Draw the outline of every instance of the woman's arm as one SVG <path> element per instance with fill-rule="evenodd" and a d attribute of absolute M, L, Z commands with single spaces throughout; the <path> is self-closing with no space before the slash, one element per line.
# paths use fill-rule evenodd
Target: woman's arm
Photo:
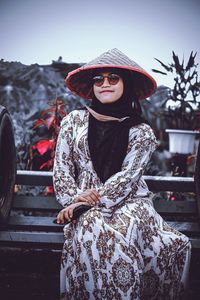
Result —
<path fill-rule="evenodd" d="M 57 142 L 54 164 L 53 173 L 53 179 L 55 194 L 57 199 L 65 208 L 61 210 L 58 214 L 57 219 L 57 224 L 62 224 L 66 221 L 70 222 L 72 220 L 74 209 L 82 205 L 88 206 L 89 205 L 95 205 L 99 198 L 98 193 L 94 190 L 87 190 L 84 192 L 78 189 L 75 180 L 75 167 L 73 161 L 73 149 L 74 141 L 73 132 L 75 125 L 73 121 L 73 117 L 72 113 L 66 117 L 62 120 Z"/>
<path fill-rule="evenodd" d="M 75 181 L 75 167 L 73 161 L 73 143 L 74 145 L 73 136 L 74 125 L 73 122 L 73 111 L 62 120 L 60 130 L 58 137 L 55 155 L 53 173 L 53 181 L 55 193 L 57 200 L 64 206 L 69 205 L 74 202 L 75 198 L 82 192 L 78 188 Z"/>
<path fill-rule="evenodd" d="M 85 191 L 80 190 L 77 186 L 75 179 L 75 167 L 73 161 L 74 132 L 75 128 L 74 116 L 75 112 L 71 112 L 69 115 L 62 120 L 61 125 L 60 131 L 58 137 L 55 156 L 53 174 L 53 178 L 54 188 L 57 200 L 64 206 L 70 205 L 76 202 L 86 202 L 91 205 L 95 205 L 99 200 L 99 196 L 97 192 L 93 189 L 89 189 Z"/>
<path fill-rule="evenodd" d="M 111 214 L 114 207 L 119 204 L 125 200 L 126 196 L 137 191 L 137 186 L 140 179 L 144 172 L 146 166 L 149 160 L 157 145 L 157 142 L 154 134 L 151 128 L 147 125 L 141 125 L 140 129 L 134 128 L 130 130 L 130 135 L 128 148 L 128 152 L 124 160 L 121 171 L 115 174 L 108 179 L 98 190 L 100 197 L 100 202 L 99 206 L 101 206 L 103 212 L 109 215 Z"/>

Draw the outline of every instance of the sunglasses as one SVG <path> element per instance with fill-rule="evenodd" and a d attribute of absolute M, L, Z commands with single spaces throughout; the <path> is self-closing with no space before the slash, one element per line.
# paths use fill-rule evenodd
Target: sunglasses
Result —
<path fill-rule="evenodd" d="M 116 85 L 119 81 L 121 77 L 119 75 L 112 73 L 106 76 L 100 75 L 98 75 L 93 77 L 93 83 L 94 85 L 99 87 L 103 85 L 105 78 L 107 78 L 110 85 Z"/>

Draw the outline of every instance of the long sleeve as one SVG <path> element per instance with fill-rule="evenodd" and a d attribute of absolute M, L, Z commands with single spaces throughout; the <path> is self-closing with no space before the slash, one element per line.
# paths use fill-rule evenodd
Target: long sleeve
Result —
<path fill-rule="evenodd" d="M 75 168 L 73 162 L 73 132 L 74 128 L 73 123 L 73 112 L 69 114 L 62 120 L 60 130 L 58 137 L 55 156 L 53 172 L 53 181 L 55 193 L 57 199 L 61 205 L 65 206 L 69 205 L 73 202 L 75 197 L 80 193 L 80 191 L 77 186 L 75 180 Z"/>
<path fill-rule="evenodd" d="M 104 213 L 108 215 L 112 214 L 113 208 L 123 202 L 130 193 L 134 194 L 137 190 L 138 183 L 152 154 L 157 146 L 157 142 L 154 134 L 152 130 L 147 124 L 139 126 L 139 129 L 135 128 L 131 128 L 127 154 L 124 160 L 121 171 L 115 174 L 108 179 L 98 190 L 101 198 L 100 205 Z"/>

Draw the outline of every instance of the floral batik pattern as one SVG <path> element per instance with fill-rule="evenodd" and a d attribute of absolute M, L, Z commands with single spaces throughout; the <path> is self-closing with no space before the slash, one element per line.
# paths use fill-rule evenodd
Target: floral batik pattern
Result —
<path fill-rule="evenodd" d="M 81 215 L 76 224 L 70 223 L 64 227 L 64 234 L 65 240 L 62 251 L 60 280 L 61 290 L 60 299 L 79 300 L 122 300 L 126 299 L 139 300 L 183 300 L 187 284 L 191 247 L 188 237 L 170 227 L 154 209 L 152 199 L 153 195 L 149 190 L 142 176 L 146 166 L 158 143 L 150 126 L 144 123 L 131 128 L 129 134 L 129 143 L 126 156 L 123 163 L 121 171 L 113 175 L 103 184 L 98 177 L 93 167 L 89 152 L 87 135 L 89 112 L 85 110 L 78 110 L 70 113 L 62 122 L 57 144 L 53 176 L 54 186 L 57 199 L 64 207 L 71 204 L 80 193 L 89 188 L 95 188 L 100 195 L 100 204 Z"/>

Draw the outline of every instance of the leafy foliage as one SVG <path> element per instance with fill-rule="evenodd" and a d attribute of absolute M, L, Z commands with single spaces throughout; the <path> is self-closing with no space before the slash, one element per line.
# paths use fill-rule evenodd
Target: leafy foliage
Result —
<path fill-rule="evenodd" d="M 33 160 L 34 168 L 41 170 L 48 170 L 48 171 L 52 170 L 55 153 L 55 149 L 61 121 L 66 114 L 65 110 L 63 108 L 65 104 L 60 100 L 56 99 L 56 100 L 47 104 L 51 107 L 41 112 L 41 117 L 37 120 L 35 122 L 34 126 L 34 130 L 45 129 L 45 134 L 46 132 L 47 137 L 39 140 L 32 146 L 33 154 Z"/>
<path fill-rule="evenodd" d="M 194 55 L 192 50 L 191 54 L 186 65 L 183 58 L 182 63 L 178 56 L 172 50 L 172 63 L 168 64 L 164 64 L 163 62 L 158 59 L 156 59 L 161 65 L 165 69 L 166 73 L 156 69 L 152 69 L 152 71 L 164 75 L 171 73 L 174 75 L 174 86 L 172 89 L 168 88 L 168 92 L 166 97 L 162 103 L 163 111 L 162 110 L 163 115 L 167 118 L 170 128 L 183 129 L 196 129 L 200 128 L 200 103 L 199 99 L 200 93 L 200 81 L 198 81 L 198 75 L 197 68 L 198 64 L 195 63 L 196 53 Z"/>
<path fill-rule="evenodd" d="M 55 99 L 55 95 L 58 95 L 58 99 L 62 99 L 66 106 L 66 111 L 69 112 L 85 104 L 85 100 L 77 96 L 68 89 L 66 87 L 65 80 L 67 73 L 82 65 L 78 64 L 59 63 L 55 61 L 48 65 L 39 65 L 37 64 L 25 65 L 19 62 L 8 62 L 1 59 L 0 62 L 0 104 L 7 108 L 12 118 L 15 135 L 15 142 L 17 150 L 17 169 L 24 170 L 31 169 L 32 164 L 31 159 L 31 145 L 36 142 L 38 138 L 33 130 L 33 123 L 38 116 L 39 112 L 46 109 L 48 105 L 47 103 Z M 45 130 L 41 128 L 40 133 Z"/>

